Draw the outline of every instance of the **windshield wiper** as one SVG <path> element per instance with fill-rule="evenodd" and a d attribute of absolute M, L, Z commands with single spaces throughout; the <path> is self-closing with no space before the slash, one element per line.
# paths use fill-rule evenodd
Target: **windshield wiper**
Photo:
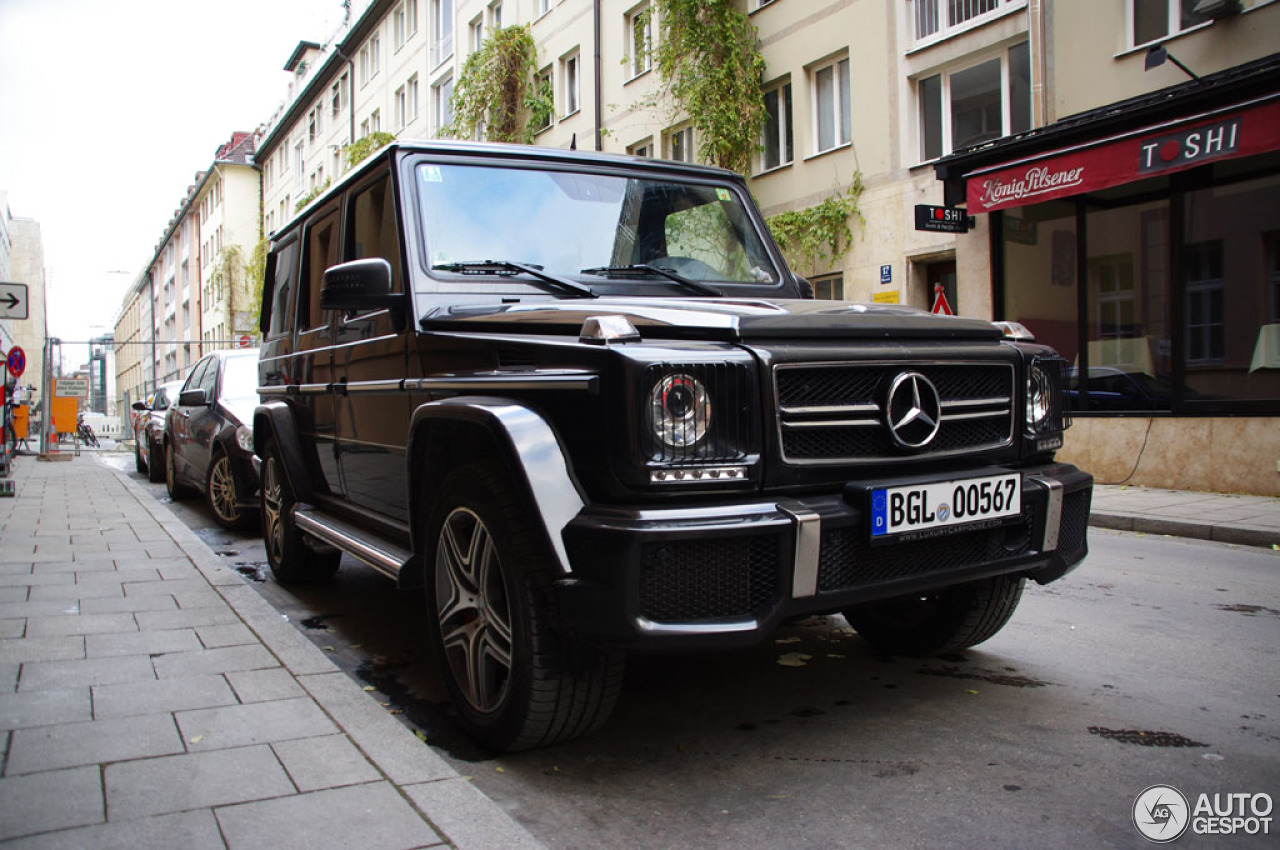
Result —
<path fill-rule="evenodd" d="M 699 294 L 711 296 L 720 296 L 724 294 L 719 290 L 681 275 L 673 271 L 649 264 L 634 264 L 628 265 L 596 267 L 581 270 L 581 274 L 586 274 L 606 276 L 632 274 L 638 272 L 647 273 L 663 277 Z"/>
<path fill-rule="evenodd" d="M 481 261 L 462 261 L 436 264 L 432 266 L 433 270 L 453 272 L 463 274 L 525 274 L 533 277 L 546 284 L 545 288 L 570 294 L 582 298 L 595 298 L 599 295 L 587 287 L 563 278 L 546 273 L 537 266 L 505 260 L 485 260 Z"/>

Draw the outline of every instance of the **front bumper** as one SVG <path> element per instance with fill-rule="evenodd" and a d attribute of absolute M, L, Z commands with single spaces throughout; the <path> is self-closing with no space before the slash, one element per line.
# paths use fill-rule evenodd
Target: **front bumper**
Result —
<path fill-rule="evenodd" d="M 1022 513 L 1006 524 L 910 540 L 874 544 L 869 533 L 867 504 L 853 484 L 843 492 L 725 505 L 629 510 L 589 507 L 564 530 L 572 572 L 557 582 L 562 610 L 575 634 L 632 648 L 679 651 L 749 645 L 763 638 L 782 621 L 795 616 L 838 611 L 858 603 L 939 588 L 1001 574 L 1022 574 L 1042 584 L 1059 579 L 1085 558 L 1092 477 L 1070 465 L 1057 463 L 1015 470 L 1022 473 Z"/>

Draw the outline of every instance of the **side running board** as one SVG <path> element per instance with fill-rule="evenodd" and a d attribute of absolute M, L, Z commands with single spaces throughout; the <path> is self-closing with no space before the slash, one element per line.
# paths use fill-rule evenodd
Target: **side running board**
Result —
<path fill-rule="evenodd" d="M 377 570 L 394 579 L 412 558 L 412 552 L 380 537 L 374 536 L 357 526 L 314 508 L 297 508 L 293 516 L 298 529 L 348 553 Z"/>

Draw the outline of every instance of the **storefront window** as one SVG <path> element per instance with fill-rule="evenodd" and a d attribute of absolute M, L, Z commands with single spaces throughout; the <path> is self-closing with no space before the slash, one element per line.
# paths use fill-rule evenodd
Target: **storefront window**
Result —
<path fill-rule="evenodd" d="M 1018 321 L 1029 329 L 1039 341 L 1052 346 L 1070 362 L 1078 361 L 1079 335 L 1076 263 L 1076 215 L 1074 201 L 1057 201 L 1007 210 L 1003 215 L 1005 290 L 1003 318 Z"/>
<path fill-rule="evenodd" d="M 1166 180 L 1150 180 L 1094 194 L 1086 200 L 1087 299 L 1088 405 L 1078 408 L 1096 411 L 1170 411 L 1173 399 L 1172 343 L 1170 333 L 1169 296 L 1169 205 Z M 1124 203 L 1151 190 L 1163 196 L 1140 203 Z"/>
<path fill-rule="evenodd" d="M 1184 309 L 1187 401 L 1195 404 L 1280 398 L 1280 324 L 1276 317 L 1277 280 L 1276 237 L 1280 229 L 1280 175 L 1274 174 L 1188 191 L 1185 196 Z M 1215 166 L 1215 180 L 1241 167 L 1235 163 Z"/>

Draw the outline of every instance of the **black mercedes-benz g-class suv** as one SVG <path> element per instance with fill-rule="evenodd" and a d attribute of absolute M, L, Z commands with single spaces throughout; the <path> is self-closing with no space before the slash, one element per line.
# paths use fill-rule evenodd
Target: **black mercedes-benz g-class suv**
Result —
<path fill-rule="evenodd" d="M 577 736 L 603 723 L 618 696 L 627 650 L 684 651 L 747 646 L 795 616 L 840 611 L 865 639 L 891 653 L 924 654 L 974 645 L 994 635 L 1010 618 L 1026 580 L 1057 580 L 1084 558 L 1092 478 L 1053 457 L 1063 440 L 1065 363 L 1048 348 L 1009 338 L 990 322 L 937 316 L 902 307 L 812 300 L 808 283 L 789 272 L 741 177 L 728 171 L 673 162 L 525 147 L 448 142 L 397 143 L 370 158 L 274 235 L 263 288 L 260 390 L 253 442 L 262 463 L 262 516 L 270 565 L 283 583 L 331 577 L 343 551 L 423 594 L 435 653 L 460 723 L 495 750 L 527 748 Z"/>

